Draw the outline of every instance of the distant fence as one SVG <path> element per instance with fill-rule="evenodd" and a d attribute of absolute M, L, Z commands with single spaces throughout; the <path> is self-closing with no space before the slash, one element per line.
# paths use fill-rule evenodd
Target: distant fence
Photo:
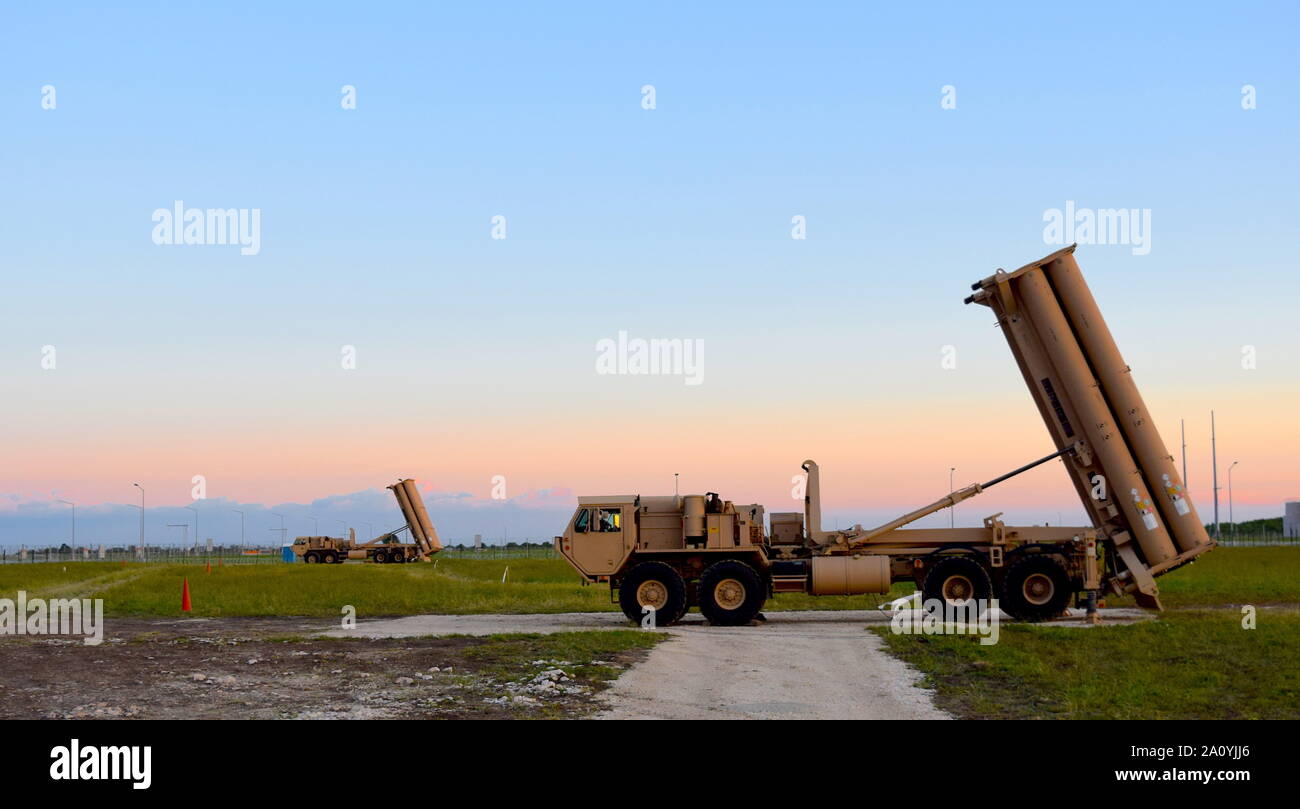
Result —
<path fill-rule="evenodd" d="M 1283 546 L 1300 546 L 1300 537 L 1293 536 L 1289 537 L 1273 533 L 1253 535 L 1249 534 L 1234 535 L 1229 531 L 1225 531 L 1219 540 L 1219 544 L 1224 547 L 1260 547 Z"/>
<path fill-rule="evenodd" d="M 280 548 L 215 548 L 210 552 L 203 548 L 193 548 L 158 546 L 147 546 L 139 553 L 133 548 L 105 548 L 102 557 L 97 548 L 67 550 L 52 548 L 25 549 L 8 547 L 0 549 L 0 564 L 71 562 L 153 562 L 173 564 L 222 565 L 272 564 L 281 562 Z"/>
<path fill-rule="evenodd" d="M 453 548 L 446 548 L 438 554 L 438 557 L 464 559 L 504 559 L 521 558 L 544 559 L 558 558 L 558 554 L 552 545 L 507 547 L 491 545 L 480 549 L 470 548 L 461 549 Z"/>
<path fill-rule="evenodd" d="M 92 562 L 151 562 L 168 564 L 223 565 L 274 564 L 283 563 L 281 547 L 250 548 L 228 547 L 214 547 L 211 552 L 202 547 L 146 546 L 140 554 L 133 548 L 105 548 L 102 558 L 97 548 L 78 549 L 0 547 L 0 564 Z M 481 549 L 467 548 L 446 548 L 437 555 L 443 558 L 472 559 L 517 559 L 521 558 L 542 559 L 559 558 L 551 545 L 545 545 L 508 547 L 488 544 Z"/>

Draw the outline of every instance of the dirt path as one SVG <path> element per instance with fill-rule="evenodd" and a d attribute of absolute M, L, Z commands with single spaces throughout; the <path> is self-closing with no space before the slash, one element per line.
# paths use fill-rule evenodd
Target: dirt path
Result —
<path fill-rule="evenodd" d="M 622 675 L 598 700 L 606 707 L 598 718 L 943 719 L 952 717 L 933 706 L 932 693 L 918 686 L 919 673 L 885 651 L 882 641 L 865 627 L 888 623 L 888 615 L 878 611 L 767 612 L 767 621 L 755 626 L 731 628 L 707 626 L 699 615 L 690 615 L 684 623 L 666 630 L 674 639 L 653 649 L 647 659 Z M 629 625 L 619 612 L 510 615 L 426 615 L 362 622 L 353 630 L 333 630 L 329 635 L 380 638 L 452 634 L 481 635 L 508 632 L 549 632 L 625 628 Z M 1105 609 L 1106 623 L 1124 623 L 1149 617 L 1139 610 Z M 1078 615 L 1054 625 L 1087 627 Z"/>
<path fill-rule="evenodd" d="M 647 659 L 625 674 L 597 699 L 607 706 L 598 719 L 942 719 L 952 718 L 933 706 L 931 693 L 916 684 L 921 675 L 884 651 L 880 638 L 865 629 L 866 615 L 858 613 L 817 612 L 813 613 L 771 613 L 767 623 L 757 627 L 711 627 L 693 623 L 670 630 L 677 638 L 654 648 Z"/>
<path fill-rule="evenodd" d="M 685 623 L 666 630 L 674 639 L 655 648 L 646 660 L 626 673 L 598 698 L 607 707 L 599 718 L 778 718 L 929 719 L 950 718 L 932 706 L 930 693 L 916 686 L 919 674 L 885 652 L 882 643 L 865 625 L 884 621 L 883 613 L 862 611 L 769 612 L 767 621 L 756 626 L 729 628 L 707 626 L 700 616 L 689 616 Z M 330 635 L 381 638 L 433 634 L 490 634 L 504 632 L 550 632 L 627 627 L 626 620 L 618 613 L 571 613 L 543 615 L 418 616 L 360 623 L 354 631 L 334 630 Z"/>

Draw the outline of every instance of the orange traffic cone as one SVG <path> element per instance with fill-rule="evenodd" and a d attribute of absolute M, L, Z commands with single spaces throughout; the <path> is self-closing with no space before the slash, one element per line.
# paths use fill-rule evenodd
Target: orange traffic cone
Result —
<path fill-rule="evenodd" d="M 188 578 L 183 579 L 181 611 L 186 612 L 191 611 L 191 600 L 188 582 Z"/>
<path fill-rule="evenodd" d="M 206 565 L 206 573 L 210 574 L 211 572 L 211 564 L 209 560 Z"/>

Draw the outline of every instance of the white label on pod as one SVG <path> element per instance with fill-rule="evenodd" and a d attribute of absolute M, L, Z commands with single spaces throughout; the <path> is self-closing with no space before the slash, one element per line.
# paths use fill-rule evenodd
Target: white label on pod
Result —
<path fill-rule="evenodd" d="M 1134 504 L 1141 516 L 1144 527 L 1149 531 L 1155 531 L 1158 527 L 1158 523 L 1150 503 L 1141 497 L 1135 487 L 1131 492 Z"/>
<path fill-rule="evenodd" d="M 1163 479 L 1166 492 L 1173 503 L 1178 516 L 1186 516 L 1190 511 L 1190 507 L 1183 493 L 1183 489 L 1181 485 L 1173 483 L 1168 474 L 1164 474 Z"/>

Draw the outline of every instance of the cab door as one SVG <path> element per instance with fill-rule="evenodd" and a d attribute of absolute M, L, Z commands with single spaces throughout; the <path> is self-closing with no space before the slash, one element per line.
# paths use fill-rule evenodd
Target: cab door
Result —
<path fill-rule="evenodd" d="M 617 571 L 630 550 L 632 510 L 629 504 L 582 505 L 572 520 L 570 529 L 572 537 L 572 557 L 578 568 L 589 575 L 609 575 Z"/>

